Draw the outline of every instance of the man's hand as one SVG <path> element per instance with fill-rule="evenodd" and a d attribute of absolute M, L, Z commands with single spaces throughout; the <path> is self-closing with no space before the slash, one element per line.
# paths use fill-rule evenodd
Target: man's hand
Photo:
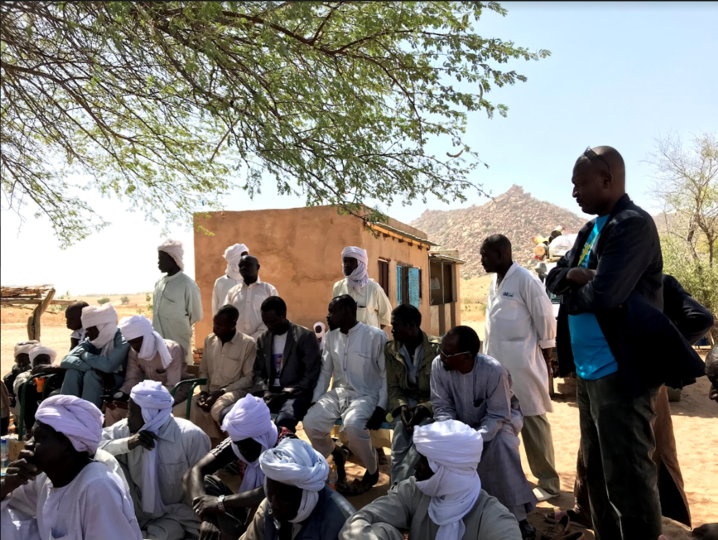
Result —
<path fill-rule="evenodd" d="M 218 502 L 218 498 L 213 496 L 205 495 L 194 498 L 192 504 L 193 509 L 200 519 L 204 521 L 210 514 L 216 514 L 220 513 Z"/>
<path fill-rule="evenodd" d="M 117 384 L 115 380 L 114 374 L 104 372 L 98 370 L 94 370 L 97 374 L 102 382 L 103 388 L 106 392 L 109 392 L 116 388 Z"/>
<path fill-rule="evenodd" d="M 207 410 L 211 409 L 214 405 L 219 397 L 221 397 L 225 392 L 224 390 L 220 389 L 216 391 L 208 395 L 208 396 L 205 400 L 205 406 Z"/>
<path fill-rule="evenodd" d="M 58 366 L 53 366 L 45 364 L 41 364 L 32 368 L 31 374 L 36 375 L 40 373 L 57 373 L 65 370 Z"/>
<path fill-rule="evenodd" d="M 381 428 L 381 426 L 385 419 L 386 415 L 386 410 L 380 407 L 377 407 L 369 420 L 366 425 L 366 429 L 373 430 L 377 430 Z"/>
<path fill-rule="evenodd" d="M 424 406 L 419 405 L 414 408 L 414 412 L 412 420 L 410 425 L 412 429 L 420 424 L 424 420 L 431 417 L 431 412 Z"/>
<path fill-rule="evenodd" d="M 570 269 L 565 278 L 568 283 L 579 286 L 583 286 L 592 281 L 597 271 L 585 268 L 579 267 Z"/>
<path fill-rule="evenodd" d="M 270 410 L 279 405 L 286 397 L 284 393 L 274 393 L 267 391 L 264 395 L 264 400 Z"/>
<path fill-rule="evenodd" d="M 128 447 L 130 451 L 140 446 L 148 450 L 152 450 L 155 446 L 155 441 L 159 439 L 156 435 L 148 431 L 140 431 L 130 438 L 128 442 Z"/>
<path fill-rule="evenodd" d="M 403 405 L 400 412 L 401 416 L 401 420 L 406 430 L 410 432 L 413 430 L 412 425 L 412 421 L 414 414 L 414 410 L 410 407 L 406 405 Z"/>
<path fill-rule="evenodd" d="M 221 540 L 221 533 L 218 527 L 213 523 L 209 521 L 203 521 L 200 529 L 199 540 Z"/>
<path fill-rule="evenodd" d="M 26 449 L 20 452 L 17 461 L 9 463 L 7 470 L 3 479 L 2 494 L 3 499 L 14 490 L 34 479 L 40 472 L 38 468 L 30 462 L 35 453 Z"/>
<path fill-rule="evenodd" d="M 553 348 L 545 348 L 547 349 L 542 349 L 543 356 L 547 366 L 549 373 L 549 374 L 553 374 Z"/>

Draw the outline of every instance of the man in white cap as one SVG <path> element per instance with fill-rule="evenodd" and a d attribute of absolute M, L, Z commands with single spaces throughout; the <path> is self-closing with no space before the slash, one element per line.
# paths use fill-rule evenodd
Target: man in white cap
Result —
<path fill-rule="evenodd" d="M 399 530 L 409 530 L 410 540 L 520 540 L 522 536 L 516 519 L 498 500 L 483 491 L 477 468 L 481 458 L 483 443 L 479 432 L 456 420 L 447 420 L 415 428 L 413 439 L 420 457 L 415 466 L 415 476 L 397 484 L 383 497 L 378 498 L 349 518 L 340 535 L 340 540 L 403 540 L 404 536 Z"/>
<path fill-rule="evenodd" d="M 54 392 L 59 394 L 64 378 L 64 369 L 52 365 L 58 354 L 52 349 L 38 345 L 30 350 L 29 355 L 32 370 L 20 374 L 15 381 L 13 390 L 21 404 L 23 397 L 23 384 L 29 381 L 31 382 L 24 387 L 25 403 L 24 427 L 27 432 L 31 431 L 35 421 L 35 414 L 43 395 L 50 395 Z M 41 373 L 52 373 L 53 377 L 33 377 Z"/>
<path fill-rule="evenodd" d="M 335 283 L 332 293 L 332 298 L 347 294 L 351 296 L 357 303 L 357 321 L 378 328 L 383 328 L 390 325 L 392 306 L 386 294 L 381 286 L 369 277 L 368 270 L 368 256 L 366 250 L 358 247 L 349 246 L 342 251 L 342 267 L 345 278 Z"/>
<path fill-rule="evenodd" d="M 120 331 L 130 346 L 126 377 L 121 387 L 107 399 L 108 405 L 106 412 L 106 426 L 109 426 L 127 416 L 127 409 L 119 405 L 126 403 L 134 386 L 145 380 L 159 381 L 169 392 L 182 380 L 190 378 L 183 350 L 176 342 L 163 338 L 156 332 L 148 319 L 140 314 L 123 318 L 119 324 Z M 188 387 L 182 387 L 175 396 L 176 405 L 187 399 Z M 185 405 L 177 407 L 177 414 L 183 418 L 186 413 Z"/>
<path fill-rule="evenodd" d="M 17 461 L 10 463 L 6 474 L 2 481 L 2 540 L 49 540 L 62 538 L 84 540 L 142 540 L 141 534 L 126 483 L 109 465 L 95 460 L 102 434 L 102 414 L 98 408 L 88 401 L 72 396 L 58 395 L 46 399 L 38 408 L 33 436 L 26 444 Z"/>
<path fill-rule="evenodd" d="M 257 507 L 264 498 L 264 475 L 258 463 L 261 453 L 273 447 L 282 439 L 295 436 L 286 428 L 279 428 L 272 422 L 269 409 L 262 398 L 249 395 L 237 401 L 225 418 L 221 427 L 230 436 L 195 464 L 185 476 L 185 495 L 202 521 L 200 540 L 221 538 L 235 540 L 242 535 L 251 516 L 251 509 Z M 243 480 L 237 494 L 215 475 L 218 470 L 235 463 L 245 467 Z"/>
<path fill-rule="evenodd" d="M 160 382 L 146 380 L 133 387 L 128 405 L 128 418 L 104 429 L 100 448 L 115 456 L 122 467 L 129 484 L 136 515 L 145 539 L 169 540 L 198 536 L 201 523 L 192 508 L 184 502 L 182 476 L 210 450 L 210 442 L 208 436 L 190 421 L 172 416 L 173 398 Z"/>
<path fill-rule="evenodd" d="M 212 316 L 216 315 L 217 311 L 224 305 L 224 301 L 230 289 L 237 285 L 242 281 L 242 277 L 239 271 L 239 263 L 241 258 L 249 254 L 248 246 L 238 243 L 227 248 L 224 253 L 223 256 L 227 263 L 225 274 L 218 278 L 215 282 L 213 290 L 212 303 Z"/>
<path fill-rule="evenodd" d="M 257 258 L 247 254 L 239 261 L 239 270 L 242 280 L 229 290 L 223 303 L 235 306 L 239 312 L 239 317 L 236 329 L 256 340 L 268 329 L 262 320 L 261 307 L 264 300 L 271 296 L 278 296 L 277 289 L 271 284 L 261 281 L 259 277 L 259 271 L 261 267 Z"/>
<path fill-rule="evenodd" d="M 265 486 L 266 498 L 258 509 L 242 540 L 264 540 L 273 538 L 299 540 L 309 539 L 324 540 L 337 540 L 339 533 L 346 521 L 355 511 L 354 507 L 326 483 L 329 467 L 324 457 L 311 447 L 307 442 L 297 439 L 285 439 L 274 448 L 263 453 L 260 458 L 260 466 L 266 477 Z"/>
<path fill-rule="evenodd" d="M 176 342 L 182 347 L 187 364 L 192 365 L 193 361 L 191 342 L 193 325 L 202 320 L 203 314 L 200 291 L 195 281 L 183 272 L 184 265 L 183 260 L 184 251 L 181 241 L 168 240 L 158 247 L 158 267 L 161 272 L 167 274 L 156 281 L 153 298 L 153 316 L 152 323 L 154 328 L 162 337 Z"/>
<path fill-rule="evenodd" d="M 322 369 L 313 397 L 314 404 L 309 410 L 303 420 L 305 432 L 316 449 L 326 457 L 332 454 L 339 476 L 338 489 L 343 493 L 357 495 L 366 492 L 377 483 L 379 476 L 377 453 L 372 447 L 370 431 L 380 427 L 385 417 L 388 400 L 384 350 L 388 338 L 383 331 L 357 321 L 357 306 L 353 298 L 346 294 L 333 300 L 329 305 L 328 324 L 333 330 L 327 334 Z M 343 449 L 337 447 L 329 434 L 338 418 L 342 418 L 342 430 L 346 432 L 351 449 L 359 458 L 366 469 L 364 477 L 347 486 L 344 465 L 346 457 Z M 331 377 L 334 381 L 332 389 L 328 391 Z"/>
<path fill-rule="evenodd" d="M 9 395 L 10 401 L 10 411 L 17 417 L 20 412 L 20 404 L 16 397 L 14 390 L 16 380 L 18 376 L 32 369 L 29 353 L 32 349 L 39 345 L 39 342 L 35 340 L 23 341 L 17 343 L 14 348 L 14 357 L 15 363 L 10 372 L 3 376 L 3 382 Z"/>
<path fill-rule="evenodd" d="M 117 314 L 112 304 L 108 303 L 100 307 L 90 306 L 83 308 L 81 318 L 87 336 L 78 346 L 70 351 L 62 360 L 60 366 L 66 370 L 61 392 L 66 395 L 73 395 L 87 400 L 99 407 L 102 403 L 102 396 L 117 389 L 124 380 L 130 346 L 123 337 L 117 326 Z"/>

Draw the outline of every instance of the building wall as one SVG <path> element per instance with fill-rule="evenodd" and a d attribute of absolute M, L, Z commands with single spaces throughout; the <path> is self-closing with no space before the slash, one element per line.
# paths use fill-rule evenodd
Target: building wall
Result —
<path fill-rule="evenodd" d="M 226 263 L 222 256 L 227 247 L 238 242 L 245 243 L 261 263 L 260 278 L 276 287 L 280 296 L 287 302 L 289 319 L 296 323 L 310 328 L 315 321 L 325 321 L 333 284 L 343 278 L 341 264 L 341 252 L 344 247 L 354 245 L 367 249 L 369 257 L 369 276 L 378 281 L 378 258 L 390 259 L 389 300 L 396 306 L 396 261 L 407 263 L 422 269 L 422 287 L 421 310 L 425 320 L 429 320 L 428 287 L 428 251 L 384 235 L 374 238 L 358 218 L 338 214 L 335 207 L 324 206 L 283 210 L 266 210 L 235 212 L 219 212 L 195 215 L 195 267 L 196 281 L 201 290 L 203 308 L 206 314 L 203 320 L 195 326 L 195 347 L 202 348 L 205 337 L 212 331 L 211 302 L 214 281 L 225 273 Z M 421 238 L 427 237 L 424 233 L 390 219 L 389 224 Z M 201 226 L 214 233 L 211 237 L 197 227 Z"/>

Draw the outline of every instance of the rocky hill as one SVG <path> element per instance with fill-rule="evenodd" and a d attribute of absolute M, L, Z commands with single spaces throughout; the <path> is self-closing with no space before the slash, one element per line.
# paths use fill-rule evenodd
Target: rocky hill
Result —
<path fill-rule="evenodd" d="M 515 260 L 520 264 L 527 267 L 533 267 L 533 237 L 538 234 L 546 236 L 558 225 L 564 226 L 568 233 L 576 233 L 586 221 L 573 213 L 550 203 L 536 199 L 517 185 L 513 185 L 507 192 L 480 206 L 448 211 L 426 211 L 416 220 L 411 225 L 427 233 L 432 241 L 448 249 L 459 249 L 461 258 L 467 262 L 462 267 L 462 277 L 480 276 L 485 274 L 480 262 L 480 245 L 486 237 L 498 233 L 506 235 L 512 242 Z"/>

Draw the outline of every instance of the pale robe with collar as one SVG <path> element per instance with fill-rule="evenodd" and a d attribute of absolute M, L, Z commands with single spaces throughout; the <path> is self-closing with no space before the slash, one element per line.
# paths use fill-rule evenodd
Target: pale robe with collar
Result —
<path fill-rule="evenodd" d="M 181 271 L 172 276 L 164 275 L 156 283 L 153 298 L 153 313 L 152 324 L 155 330 L 164 338 L 177 342 L 183 348 L 186 363 L 192 365 L 193 361 L 191 341 L 192 337 L 192 326 L 203 318 L 200 290 L 194 280 Z"/>
<path fill-rule="evenodd" d="M 230 304 L 237 308 L 239 312 L 239 318 L 237 322 L 237 330 L 257 340 L 261 334 L 267 330 L 261 318 L 261 306 L 264 300 L 271 296 L 278 296 L 277 288 L 268 283 L 262 282 L 258 277 L 257 281 L 251 285 L 247 285 L 244 281 L 235 286 L 228 292 L 223 304 Z"/>
<path fill-rule="evenodd" d="M 7 540 L 143 540 L 125 478 L 121 477 L 116 460 L 110 456 L 95 456 L 102 457 L 102 461 L 94 461 L 83 468 L 74 480 L 62 488 L 54 488 L 49 478 L 43 472 L 33 480 L 15 490 L 1 502 L 2 511 L 1 538 Z"/>
<path fill-rule="evenodd" d="M 335 283 L 332 293 L 332 298 L 348 294 L 357 302 L 357 320 L 363 323 L 376 328 L 381 328 L 381 325 L 388 326 L 391 324 L 391 317 L 392 307 L 390 302 L 382 287 L 378 283 L 371 279 L 358 291 L 348 285 L 346 278 Z"/>
<path fill-rule="evenodd" d="M 226 275 L 224 275 L 216 279 L 213 290 L 212 303 L 212 315 L 214 317 L 219 309 L 225 305 L 225 300 L 229 291 L 241 282 Z"/>
<path fill-rule="evenodd" d="M 493 276 L 489 290 L 486 317 L 486 337 L 484 345 L 486 353 L 500 362 L 510 373 L 513 384 L 512 389 L 519 400 L 523 414 L 527 416 L 537 416 L 553 410 L 552 403 L 548 391 L 548 371 L 542 349 L 555 347 L 556 323 L 551 302 L 541 283 L 526 269 L 514 262 L 501 282 L 497 287 L 497 274 Z"/>
<path fill-rule="evenodd" d="M 127 444 L 131 435 L 126 419 L 104 429 L 100 448 L 114 456 L 120 464 L 128 481 L 135 512 L 143 533 L 150 534 L 157 539 L 171 540 L 189 535 L 198 536 L 201 522 L 191 507 L 185 503 L 182 478 L 188 470 L 209 452 L 211 446 L 208 436 L 199 428 L 187 420 L 170 416 L 166 423 L 158 430 L 156 443 L 157 461 L 157 478 L 160 496 L 165 509 L 165 514 L 147 514 L 142 509 L 143 456 L 146 450 L 140 446 L 130 451 Z"/>

